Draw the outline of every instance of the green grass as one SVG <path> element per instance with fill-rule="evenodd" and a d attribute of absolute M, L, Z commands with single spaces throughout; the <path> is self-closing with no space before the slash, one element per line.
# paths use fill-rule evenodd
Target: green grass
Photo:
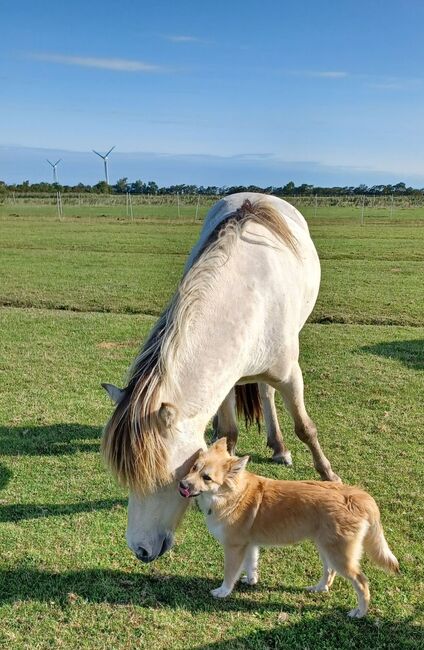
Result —
<path fill-rule="evenodd" d="M 337 321 L 329 324 L 309 323 L 302 333 L 302 355 L 308 408 L 317 423 L 323 448 L 344 480 L 368 488 L 380 505 L 387 537 L 402 566 L 400 577 L 387 576 L 364 560 L 372 591 L 371 615 L 364 621 L 349 621 L 345 614 L 355 601 L 351 587 L 338 578 L 329 596 L 305 594 L 303 587 L 319 577 L 319 560 L 311 544 L 262 551 L 261 583 L 255 588 L 238 587 L 231 598 L 220 603 L 209 597 L 209 589 L 219 584 L 223 566 L 222 548 L 208 534 L 199 512 L 192 508 L 178 533 L 176 548 L 151 566 L 138 564 L 125 546 L 126 496 L 104 468 L 99 455 L 100 431 L 112 408 L 100 386 L 101 380 L 121 383 L 125 371 L 166 300 L 174 288 L 199 226 L 149 223 L 129 225 L 112 221 L 59 223 L 29 218 L 2 220 L 1 285 L 0 412 L 0 647 L 89 649 L 130 648 L 286 648 L 295 649 L 424 648 L 422 603 L 423 473 L 421 431 L 424 354 L 424 328 L 422 308 L 422 227 L 399 224 L 363 227 L 319 219 L 310 226 L 323 260 L 323 289 L 314 317 Z M 293 435 L 291 423 L 279 404 L 280 417 L 295 464 L 289 469 L 270 464 L 263 433 L 242 430 L 238 451 L 252 454 L 251 469 L 269 476 L 303 479 L 315 477 L 309 453 Z"/>
<path fill-rule="evenodd" d="M 0 260 L 0 273 L 3 279 L 0 289 L 0 305 L 36 307 L 82 311 L 103 311 L 159 315 L 163 306 L 172 294 L 182 271 L 187 255 L 199 232 L 200 224 L 177 224 L 140 222 L 134 223 L 96 220 L 89 223 L 72 221 L 60 223 L 49 220 L 41 222 L 31 219 L 7 218 L 2 223 L 2 254 Z M 424 271 L 424 220 L 418 225 L 367 226 L 362 228 L 356 224 L 338 223 L 324 226 L 318 218 L 311 221 L 311 230 L 322 260 L 322 285 L 319 300 L 310 320 L 352 323 L 419 325 L 422 321 L 422 305 L 417 299 Z"/>

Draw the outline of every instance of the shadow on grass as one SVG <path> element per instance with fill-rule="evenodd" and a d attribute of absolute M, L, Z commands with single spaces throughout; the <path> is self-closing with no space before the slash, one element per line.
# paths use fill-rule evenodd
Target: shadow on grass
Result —
<path fill-rule="evenodd" d="M 412 617 L 396 621 L 376 620 L 371 616 L 361 620 L 349 620 L 345 613 L 337 608 L 333 613 L 323 616 L 302 615 L 302 620 L 291 624 L 289 615 L 287 621 L 269 630 L 255 631 L 249 634 L 218 642 L 192 645 L 193 650 L 244 650 L 249 648 L 256 649 L 278 650 L 282 649 L 293 650 L 341 650 L 345 649 L 354 650 L 400 650 L 415 649 L 424 647 L 424 637 L 423 628 L 414 623 Z"/>
<path fill-rule="evenodd" d="M 4 465 L 0 463 L 0 490 L 6 487 L 9 481 L 13 475 L 11 471 Z"/>
<path fill-rule="evenodd" d="M 219 586 L 219 581 L 197 576 L 191 577 L 164 574 L 146 575 L 110 570 L 93 569 L 62 573 L 46 572 L 23 566 L 17 569 L 0 571 L 0 604 L 18 601 L 34 601 L 56 603 L 62 607 L 66 607 L 78 602 L 105 603 L 116 605 L 131 605 L 153 608 L 171 607 L 191 611 L 263 611 L 276 610 L 280 611 L 282 607 L 289 612 L 298 611 L 297 607 L 272 599 L 272 591 L 270 599 L 265 602 L 258 602 L 254 598 L 250 599 L 252 588 L 240 584 L 232 599 L 214 599 L 209 593 L 211 589 Z M 306 611 L 319 609 L 320 602 L 311 600 L 311 605 L 302 608 Z M 284 586 L 278 592 L 299 593 L 304 591 Z M 244 593 L 250 597 L 243 598 Z"/>
<path fill-rule="evenodd" d="M 118 507 L 127 507 L 127 499 L 107 499 L 105 500 L 92 501 L 69 504 L 20 504 L 0 505 L 0 522 L 15 522 L 23 520 L 45 518 L 50 517 L 72 515 L 87 512 L 112 509 Z"/>
<path fill-rule="evenodd" d="M 415 340 L 385 342 L 367 346 L 361 347 L 360 351 L 389 358 L 398 360 L 408 367 L 417 370 L 424 370 L 424 340 L 420 339 L 413 339 Z"/>
<path fill-rule="evenodd" d="M 58 423 L 56 425 L 24 427 L 0 427 L 0 446 L 2 455 L 64 455 L 82 452 L 98 452 L 101 434 L 101 428 L 88 425 Z"/>
<path fill-rule="evenodd" d="M 348 619 L 346 610 L 335 608 L 330 614 L 322 615 L 322 598 L 311 597 L 310 604 L 296 606 L 274 598 L 271 591 L 266 600 L 259 601 L 251 596 L 252 588 L 239 586 L 231 599 L 214 600 L 209 593 L 210 589 L 217 586 L 217 581 L 198 577 L 187 577 L 171 575 L 152 576 L 108 570 L 90 570 L 61 573 L 50 573 L 23 566 L 18 569 L 0 572 L 0 604 L 28 601 L 48 602 L 65 610 L 94 603 L 122 606 L 128 605 L 156 609 L 169 608 L 197 613 L 228 613 L 267 614 L 275 617 L 276 628 L 269 630 L 262 630 L 220 641 L 206 644 L 196 644 L 195 637 L 191 639 L 189 647 L 199 650 L 234 650 L 248 648 L 274 648 L 332 650 L 348 648 L 394 649 L 423 647 L 423 631 L 409 619 L 394 622 L 375 619 L 371 614 L 369 618 L 360 621 Z M 281 586 L 278 593 L 291 592 L 295 590 Z"/>

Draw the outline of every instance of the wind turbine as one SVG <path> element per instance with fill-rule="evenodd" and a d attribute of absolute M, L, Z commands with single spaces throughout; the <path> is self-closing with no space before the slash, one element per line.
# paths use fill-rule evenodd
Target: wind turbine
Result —
<path fill-rule="evenodd" d="M 56 169 L 57 165 L 61 162 L 61 159 L 59 159 L 56 163 L 52 163 L 50 160 L 46 159 L 53 169 L 53 183 L 56 184 L 58 183 L 57 173 Z"/>
<path fill-rule="evenodd" d="M 103 155 L 98 152 L 94 150 L 92 150 L 95 154 L 102 158 L 104 162 L 105 176 L 105 180 L 107 185 L 109 185 L 108 170 L 108 168 L 107 163 L 109 154 L 111 153 L 116 146 L 115 144 L 105 155 Z"/>

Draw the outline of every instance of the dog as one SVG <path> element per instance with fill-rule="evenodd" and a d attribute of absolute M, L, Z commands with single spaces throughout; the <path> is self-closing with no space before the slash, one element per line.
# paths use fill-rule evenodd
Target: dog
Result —
<path fill-rule="evenodd" d="M 306 589 L 311 592 L 328 592 L 337 573 L 350 580 L 357 594 L 358 605 L 348 613 L 350 617 L 360 618 L 366 615 L 370 599 L 368 580 L 359 568 L 363 549 L 376 565 L 395 573 L 399 571 L 398 561 L 389 548 L 381 524 L 378 506 L 371 496 L 359 488 L 331 482 L 275 480 L 256 475 L 245 470 L 249 457 L 238 457 L 228 454 L 226 438 L 221 438 L 206 451 L 200 453 L 191 470 L 179 483 L 180 494 L 185 498 L 194 497 L 205 516 L 209 531 L 224 547 L 225 560 L 223 584 L 210 592 L 215 598 L 224 598 L 231 593 L 243 569 L 247 572 L 242 581 L 252 586 L 258 582 L 259 547 L 287 545 L 310 539 L 315 543 L 323 564 L 323 574 L 319 583 Z"/>

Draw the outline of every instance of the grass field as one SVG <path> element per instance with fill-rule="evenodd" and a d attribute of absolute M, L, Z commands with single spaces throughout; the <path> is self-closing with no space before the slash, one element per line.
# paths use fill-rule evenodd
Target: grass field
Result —
<path fill-rule="evenodd" d="M 124 215 L 68 214 L 62 223 L 41 209 L 20 212 L 4 205 L 0 210 L 0 319 L 1 323 L 0 372 L 2 389 L 0 396 L 0 647 L 23 649 L 53 648 L 80 649 L 162 648 L 189 649 L 285 648 L 296 649 L 424 648 L 423 607 L 422 405 L 424 357 L 423 271 L 424 263 L 424 211 L 408 209 L 392 218 L 370 211 L 362 228 L 353 208 L 305 209 L 322 261 L 322 289 L 317 306 L 302 334 L 302 358 L 308 407 L 319 428 L 323 447 L 342 479 L 368 488 L 380 504 L 387 537 L 402 566 L 400 577 L 387 576 L 364 560 L 364 569 L 371 581 L 372 605 L 367 621 L 349 621 L 345 615 L 355 600 L 350 586 L 338 578 L 329 596 L 306 594 L 303 587 L 319 577 L 319 559 L 310 544 L 262 551 L 261 581 L 256 588 L 238 587 L 230 599 L 218 603 L 209 596 L 209 589 L 221 583 L 223 558 L 220 546 L 208 534 L 199 512 L 192 508 L 178 532 L 176 548 L 152 565 L 138 564 L 125 545 L 126 496 L 104 468 L 99 455 L 100 431 L 112 408 L 99 386 L 102 380 L 121 384 L 127 366 L 175 287 L 199 227 L 191 218 L 172 220 L 166 206 L 151 219 L 128 221 Z M 309 453 L 294 437 L 289 419 L 280 408 L 281 421 L 295 462 L 292 469 L 271 465 L 262 434 L 242 429 L 239 452 L 252 454 L 251 469 L 270 476 L 300 479 L 315 478 Z"/>

